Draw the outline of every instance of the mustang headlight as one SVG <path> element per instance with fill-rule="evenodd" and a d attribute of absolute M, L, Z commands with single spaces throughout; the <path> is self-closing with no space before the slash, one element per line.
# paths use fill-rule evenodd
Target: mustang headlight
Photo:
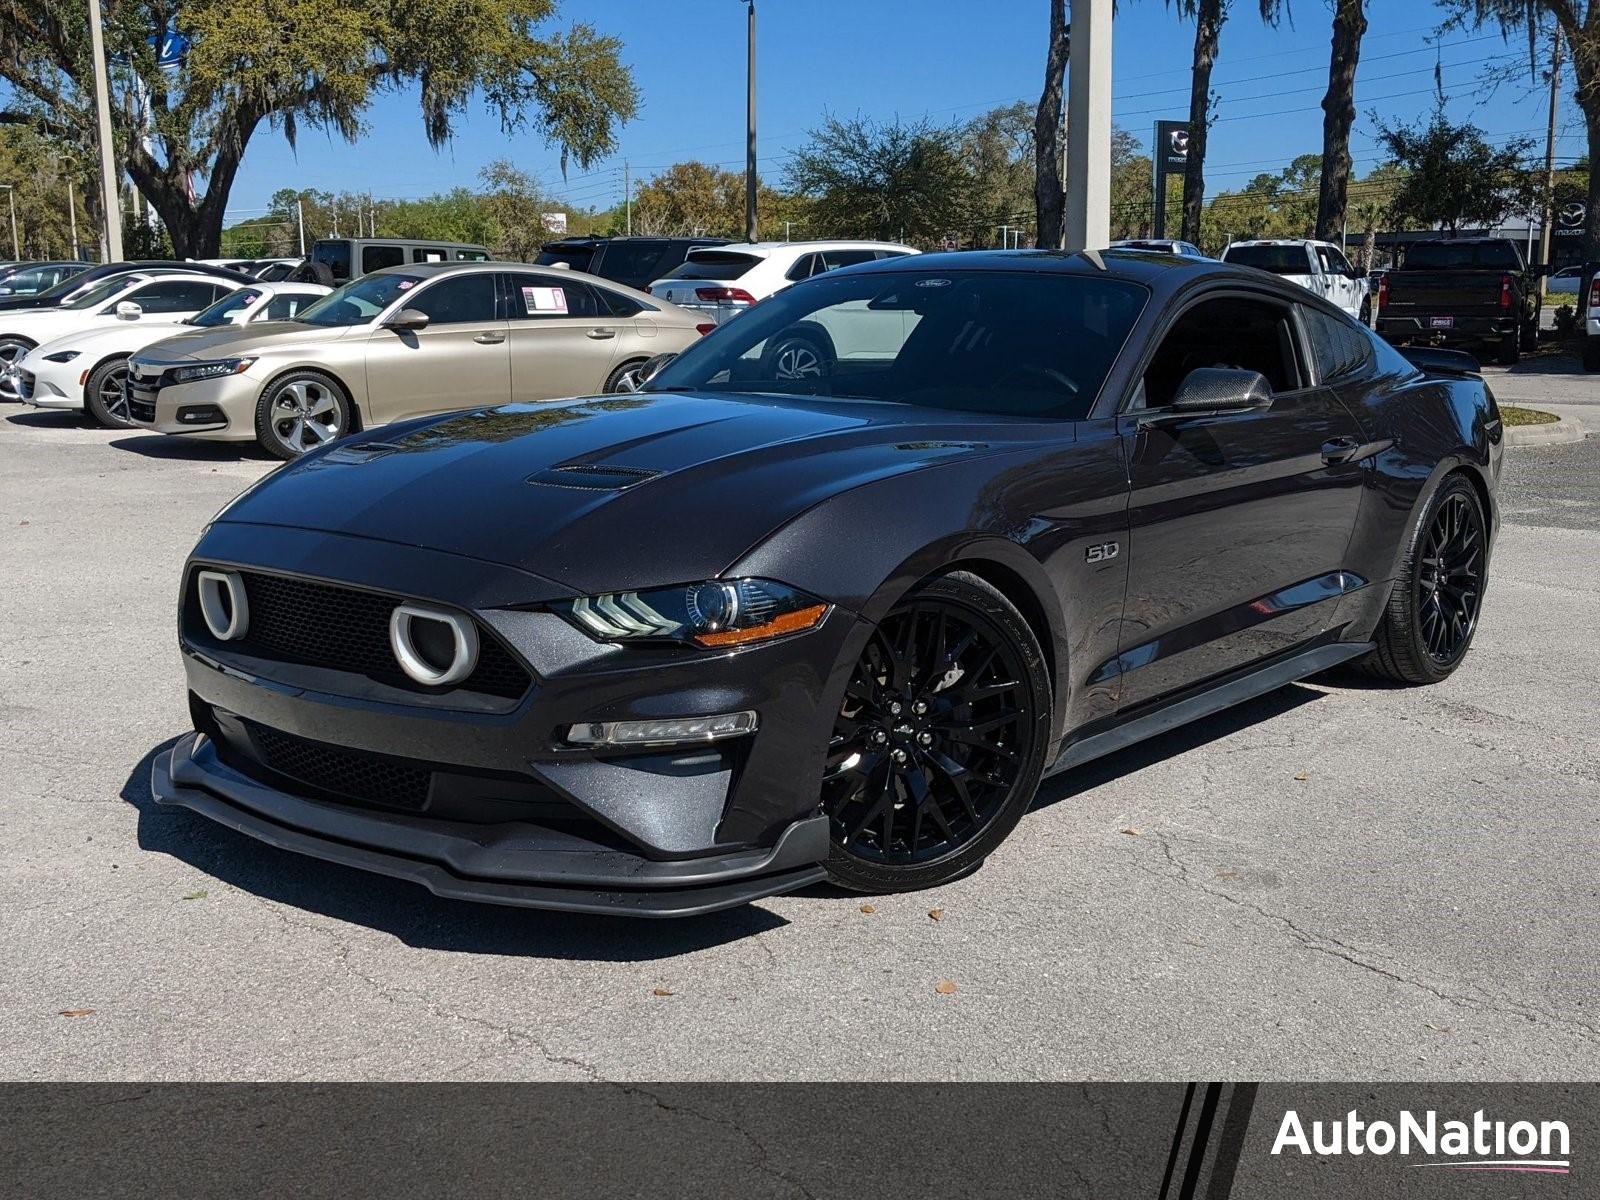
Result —
<path fill-rule="evenodd" d="M 175 383 L 185 383 L 209 379 L 220 378 L 242 373 L 247 370 L 257 361 L 255 357 L 234 357 L 173 368 L 170 373 L 171 381 Z"/>
<path fill-rule="evenodd" d="M 63 364 L 73 361 L 80 356 L 81 352 L 76 350 L 66 350 L 45 355 L 44 361 Z"/>
<path fill-rule="evenodd" d="M 606 642 L 674 640 L 708 648 L 739 646 L 812 629 L 825 617 L 829 605 L 814 597 L 783 584 L 761 579 L 716 580 L 638 592 L 620 592 L 581 598 L 555 605 L 560 612 L 590 636 Z"/>

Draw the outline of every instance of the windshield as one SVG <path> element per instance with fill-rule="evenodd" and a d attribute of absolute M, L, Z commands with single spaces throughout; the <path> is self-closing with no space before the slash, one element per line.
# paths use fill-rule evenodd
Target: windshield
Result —
<path fill-rule="evenodd" d="M 351 282 L 322 298 L 299 313 L 296 319 L 302 322 L 324 326 L 353 326 L 370 322 L 407 291 L 422 282 L 422 277 L 410 274 L 385 272 L 366 276 Z"/>
<path fill-rule="evenodd" d="M 1282 275 L 1307 275 L 1311 273 L 1305 247 L 1298 245 L 1234 245 L 1226 249 L 1223 260 L 1231 264 L 1251 267 Z"/>
<path fill-rule="evenodd" d="M 1474 243 L 1419 242 L 1412 245 L 1407 252 L 1404 264 L 1406 270 L 1482 270 L 1521 271 L 1522 265 L 1516 247 L 1506 240 Z"/>
<path fill-rule="evenodd" d="M 186 324 L 201 327 L 213 327 L 232 324 L 236 325 L 245 323 L 248 309 L 264 294 L 257 290 L 246 288 L 230 294 L 217 301 L 209 307 L 188 320 Z"/>
<path fill-rule="evenodd" d="M 565 265 L 577 271 L 587 271 L 594 254 L 593 248 L 585 246 L 564 247 L 556 246 L 546 246 L 534 261 L 535 265 L 550 266 Z"/>
<path fill-rule="evenodd" d="M 91 308 L 128 288 L 133 281 L 126 277 L 118 276 L 100 283 L 90 288 L 80 296 L 61 306 L 66 309 L 79 310 Z"/>
<path fill-rule="evenodd" d="M 62 276 L 62 267 L 42 267 L 17 271 L 0 281 L 0 294 L 16 296 L 38 294 Z"/>
<path fill-rule="evenodd" d="M 822 276 L 794 286 L 744 313 L 674 359 L 651 380 L 646 389 L 773 393 L 872 400 L 927 408 L 1013 416 L 1073 419 L 1085 417 L 1149 295 L 1143 287 L 1121 280 L 1047 273 L 945 270 Z"/>

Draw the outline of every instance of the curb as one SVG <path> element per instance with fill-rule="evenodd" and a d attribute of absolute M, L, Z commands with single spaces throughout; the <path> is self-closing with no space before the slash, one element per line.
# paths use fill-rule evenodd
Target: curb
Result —
<path fill-rule="evenodd" d="M 1582 441 L 1588 433 L 1583 425 L 1573 417 L 1563 417 L 1552 423 L 1520 426 L 1505 426 L 1504 438 L 1506 446 L 1544 446 L 1570 443 Z"/>

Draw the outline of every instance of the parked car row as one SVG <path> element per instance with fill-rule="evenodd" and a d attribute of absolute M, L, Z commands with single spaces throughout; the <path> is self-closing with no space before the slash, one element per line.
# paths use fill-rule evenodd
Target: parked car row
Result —
<path fill-rule="evenodd" d="M 681 351 L 728 319 L 794 282 L 841 266 L 916 253 L 911 247 L 871 242 L 695 247 L 647 291 L 565 266 L 476 260 L 475 247 L 351 238 L 335 252 L 318 243 L 322 266 L 344 261 L 356 276 L 337 288 L 309 282 L 263 283 L 220 263 L 125 263 L 92 268 L 0 316 L 0 398 L 45 408 L 78 409 L 103 426 L 223 441 L 254 441 L 274 456 L 290 459 L 356 430 L 448 410 L 634 390 L 649 359 Z M 820 325 L 768 350 L 784 378 L 831 372 L 836 361 L 873 351 Z M 897 342 L 905 336 L 903 312 L 874 312 L 851 324 Z M 368 272 L 376 250 L 403 251 L 401 261 Z M 602 261 L 627 239 L 613 239 L 590 259 Z M 669 297 L 683 287 L 690 292 L 681 306 Z"/>

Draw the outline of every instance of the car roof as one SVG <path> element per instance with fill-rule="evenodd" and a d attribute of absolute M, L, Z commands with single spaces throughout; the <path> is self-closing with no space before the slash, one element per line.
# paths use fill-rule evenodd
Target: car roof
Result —
<path fill-rule="evenodd" d="M 802 241 L 777 241 L 730 243 L 705 249 L 751 255 L 757 257 L 775 257 L 781 254 L 791 252 L 796 255 L 829 250 L 875 250 L 886 249 L 915 253 L 915 248 L 905 244 L 873 240 L 821 239 Z"/>

